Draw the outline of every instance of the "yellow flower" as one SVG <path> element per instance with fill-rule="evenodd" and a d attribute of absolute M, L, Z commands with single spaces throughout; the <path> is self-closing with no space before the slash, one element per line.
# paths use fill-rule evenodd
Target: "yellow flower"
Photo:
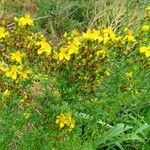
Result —
<path fill-rule="evenodd" d="M 30 26 L 34 26 L 34 23 L 29 14 L 25 14 L 25 17 L 21 17 L 20 19 L 14 18 L 14 20 L 18 21 L 18 26 L 28 26 L 26 25 Z"/>
<path fill-rule="evenodd" d="M 5 28 L 1 27 L 0 28 L 0 38 L 5 38 L 6 35 Z"/>
<path fill-rule="evenodd" d="M 141 27 L 141 31 L 145 32 L 149 31 L 149 26 L 148 25 L 144 25 Z"/>
<path fill-rule="evenodd" d="M 150 57 L 150 47 L 142 46 L 139 51 L 141 52 L 139 53 L 145 53 L 146 58 L 147 57 Z"/>
<path fill-rule="evenodd" d="M 124 40 L 127 40 L 129 42 L 135 42 L 136 41 L 134 36 L 133 35 L 132 36 L 133 32 L 126 28 L 125 27 L 124 31 L 126 34 L 124 38 Z"/>
<path fill-rule="evenodd" d="M 105 43 L 109 42 L 110 38 L 108 34 L 109 33 L 104 33 L 103 36 L 103 44 L 107 44 Z"/>
<path fill-rule="evenodd" d="M 77 54 L 79 50 L 79 48 L 77 47 L 72 43 L 68 46 L 70 56 L 72 54 Z"/>
<path fill-rule="evenodd" d="M 68 113 L 66 117 L 67 118 L 66 121 L 66 125 L 71 129 L 73 129 L 75 126 L 75 121 L 72 117 L 72 114 L 70 113 Z"/>
<path fill-rule="evenodd" d="M 114 41 L 116 36 L 111 27 L 109 30 L 110 39 L 113 41 Z"/>
<path fill-rule="evenodd" d="M 103 31 L 105 35 L 105 37 L 109 36 L 109 37 L 113 42 L 115 40 L 115 36 L 116 36 L 111 27 L 104 29 Z"/>
<path fill-rule="evenodd" d="M 79 34 L 77 29 L 73 29 L 71 33 L 72 38 L 73 37 L 78 35 Z"/>
<path fill-rule="evenodd" d="M 61 52 L 57 55 L 59 55 L 59 59 L 60 61 L 64 59 L 69 60 L 70 60 L 70 55 L 67 50 L 66 48 L 61 48 L 60 51 Z"/>
<path fill-rule="evenodd" d="M 104 39 L 102 38 L 104 37 L 100 36 L 100 31 L 95 29 L 93 29 L 93 34 L 92 32 L 91 38 L 94 40 L 98 40 L 100 42 Z"/>
<path fill-rule="evenodd" d="M 150 49 L 148 49 L 145 53 L 146 58 L 147 57 L 150 57 Z"/>
<path fill-rule="evenodd" d="M 8 89 L 4 91 L 3 94 L 4 97 L 9 97 L 10 95 L 10 91 Z"/>
<path fill-rule="evenodd" d="M 67 38 L 68 35 L 66 31 L 63 35 L 64 38 Z"/>
<path fill-rule="evenodd" d="M 6 71 L 6 76 L 11 78 L 15 80 L 17 79 L 18 74 L 20 74 L 20 72 L 17 67 L 17 66 L 14 65 L 10 67 L 9 70 Z"/>
<path fill-rule="evenodd" d="M 100 36 L 100 31 L 98 30 L 92 29 L 94 30 L 89 29 L 84 33 L 85 32 L 82 33 L 83 39 L 93 41 L 99 40 L 98 41 L 100 42 L 104 39 L 102 38 L 104 37 Z"/>
<path fill-rule="evenodd" d="M 144 46 L 142 46 L 139 51 L 141 52 L 139 53 L 145 53 L 147 51 L 148 47 Z"/>
<path fill-rule="evenodd" d="M 25 55 L 26 54 L 19 52 L 21 51 L 16 51 L 15 53 L 11 53 L 11 60 L 15 60 L 16 62 L 21 63 L 23 55 L 24 57 Z"/>
<path fill-rule="evenodd" d="M 60 128 L 66 127 L 65 126 L 65 125 L 69 127 L 70 128 L 70 132 L 75 126 L 75 121 L 72 117 L 72 114 L 70 113 L 65 114 L 65 115 L 61 113 L 61 114 L 56 117 L 56 119 L 55 123 L 58 124 L 59 124 Z"/>
<path fill-rule="evenodd" d="M 83 38 L 88 40 L 92 40 L 91 36 L 92 32 L 91 29 L 88 29 L 87 32 L 83 33 L 85 32 L 82 33 Z"/>
<path fill-rule="evenodd" d="M 56 122 L 55 120 L 56 124 L 59 124 L 61 129 L 62 128 L 65 126 L 66 122 L 66 116 L 65 118 L 64 114 L 61 114 L 56 117 Z"/>
<path fill-rule="evenodd" d="M 128 42 L 135 42 L 136 41 L 134 37 L 135 36 L 130 35 L 126 35 L 125 38 L 125 40 L 126 38 Z"/>
<path fill-rule="evenodd" d="M 45 41 L 45 39 L 41 41 L 36 43 L 37 46 L 41 46 L 40 47 L 37 52 L 39 55 L 45 52 L 47 56 L 51 54 L 51 50 L 52 48 L 50 44 Z"/>
<path fill-rule="evenodd" d="M 24 71 L 20 72 L 20 77 L 24 79 L 27 79 L 28 78 L 28 74 L 29 75 L 33 72 L 30 70 L 22 70 Z"/>
<path fill-rule="evenodd" d="M 76 46 L 80 46 L 82 44 L 81 41 L 81 37 L 74 37 L 73 40 L 73 44 Z"/>

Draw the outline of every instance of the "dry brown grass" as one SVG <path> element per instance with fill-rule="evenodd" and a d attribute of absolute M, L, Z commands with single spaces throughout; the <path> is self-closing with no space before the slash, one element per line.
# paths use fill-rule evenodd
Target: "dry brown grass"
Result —
<path fill-rule="evenodd" d="M 42 19 L 41 18 L 40 25 L 41 30 L 45 33 L 49 33 L 53 34 L 51 39 L 58 40 L 58 36 L 65 32 L 63 31 L 69 30 L 73 28 L 78 28 L 82 29 L 96 27 L 100 25 L 112 26 L 116 30 L 120 31 L 125 27 L 130 27 L 136 29 L 139 23 L 139 21 L 142 17 L 145 11 L 144 7 L 146 7 L 150 4 L 150 0 L 82 0 L 81 2 L 73 0 L 1 0 L 0 7 L 0 20 L 6 19 L 9 22 L 14 16 L 18 16 L 25 13 L 30 13 L 33 18 L 47 16 L 51 16 L 50 18 Z"/>
<path fill-rule="evenodd" d="M 1 20 L 5 19 L 8 23 L 10 21 L 15 17 L 13 16 L 17 16 L 21 14 L 22 13 L 29 13 L 34 17 L 36 16 L 37 8 L 37 0 L 0 0 L 0 20 Z"/>

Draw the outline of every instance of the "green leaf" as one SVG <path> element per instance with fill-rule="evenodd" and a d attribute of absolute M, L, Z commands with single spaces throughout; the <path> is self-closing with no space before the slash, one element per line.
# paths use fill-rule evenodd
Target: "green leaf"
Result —
<path fill-rule="evenodd" d="M 135 131 L 136 134 L 141 133 L 146 129 L 149 127 L 150 127 L 150 125 L 146 123 L 144 124 L 139 128 Z"/>
<path fill-rule="evenodd" d="M 124 134 L 124 130 L 125 131 L 132 128 L 131 126 L 126 126 L 125 128 L 125 125 L 121 123 L 122 124 L 117 124 L 117 126 L 112 128 L 113 129 L 108 130 L 104 135 L 99 138 L 94 142 L 93 143 L 94 147 L 97 147 L 102 144 L 108 142 L 106 141 L 111 141 L 115 138 L 114 137 L 120 136 L 123 132 Z"/>

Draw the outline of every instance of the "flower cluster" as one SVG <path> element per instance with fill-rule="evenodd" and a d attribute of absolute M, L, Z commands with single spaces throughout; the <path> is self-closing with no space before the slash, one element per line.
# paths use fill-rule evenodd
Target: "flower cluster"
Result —
<path fill-rule="evenodd" d="M 47 56 L 50 55 L 52 47 L 51 46 L 46 40 L 44 36 L 40 33 L 33 33 L 29 27 L 34 25 L 34 23 L 32 19 L 31 19 L 30 15 L 26 14 L 25 17 L 17 18 L 15 17 L 14 19 L 16 23 L 14 28 L 11 30 L 6 26 L 2 24 L 2 27 L 0 27 L 0 39 L 4 39 L 6 40 L 1 40 L 1 44 L 2 44 L 4 48 L 0 59 L 0 71 L 1 71 L 3 75 L 14 80 L 19 80 L 28 78 L 31 74 L 34 63 L 35 65 L 34 60 L 37 61 L 36 56 L 38 59 L 38 55 L 40 55 L 44 52 Z"/>
<path fill-rule="evenodd" d="M 4 75 L 5 73 L 6 77 L 11 78 L 14 80 L 19 79 L 17 80 L 21 79 L 25 79 L 29 77 L 27 76 L 31 74 L 31 70 L 24 67 L 22 63 L 22 60 L 24 59 L 22 59 L 25 55 L 25 53 L 21 53 L 20 51 L 16 51 L 16 52 L 10 54 L 10 62 L 14 63 L 11 65 L 9 65 L 3 62 L 1 62 L 0 68 L 1 72 L 2 70 Z"/>
<path fill-rule="evenodd" d="M 141 52 L 139 53 L 144 53 L 146 57 L 150 57 L 150 47 L 144 46 L 142 46 L 139 51 Z"/>
<path fill-rule="evenodd" d="M 84 99 L 95 96 L 101 82 L 106 81 L 105 79 L 111 78 L 111 73 L 113 73 L 114 66 L 120 66 L 116 62 L 121 59 L 128 63 L 129 58 L 136 62 L 146 63 L 150 56 L 149 35 L 149 26 L 148 22 L 145 22 L 141 25 L 140 30 L 136 35 L 132 30 L 126 28 L 120 35 L 114 32 L 112 27 L 101 27 L 88 29 L 83 32 L 75 29 L 69 33 L 65 32 L 62 38 L 58 44 L 54 44 L 47 39 L 41 32 L 34 32 L 32 29 L 34 22 L 28 14 L 20 18 L 14 18 L 15 23 L 13 28 L 10 30 L 8 26 L 4 25 L 0 25 L 0 46 L 1 50 L 0 65 L 0 73 L 1 77 L 0 80 L 2 84 L 2 98 L 6 99 L 12 94 L 16 92 L 21 98 L 25 95 L 31 95 L 26 99 L 21 100 L 20 108 L 22 109 L 24 118 L 28 119 L 31 115 L 28 111 L 38 105 L 36 112 L 42 115 L 41 109 L 40 105 L 44 105 L 37 101 L 44 96 L 50 101 L 46 96 L 50 93 L 50 96 L 54 96 L 60 103 L 66 101 L 68 106 L 72 100 L 75 104 L 79 99 L 75 97 L 81 98 L 81 102 Z M 55 117 L 55 124 L 58 124 L 60 128 L 69 128 L 71 131 L 75 126 L 75 120 L 72 113 L 61 113 Z M 133 80 L 133 73 L 131 71 L 125 73 L 125 78 L 126 82 L 120 87 L 125 91 L 133 91 L 134 87 Z M 91 99 L 87 104 L 93 104 L 93 107 L 98 104 L 99 104 L 97 99 Z M 53 105 L 53 103 L 56 104 L 56 100 L 55 102 L 47 102 Z M 142 58 L 140 53 L 146 54 Z M 43 81 L 41 86 L 39 81 Z M 37 92 L 39 94 L 33 94 Z M 31 101 L 27 99 L 33 99 Z"/>
<path fill-rule="evenodd" d="M 19 24 L 17 25 L 21 27 L 26 26 L 34 26 L 34 23 L 29 14 L 25 14 L 25 17 L 18 18 L 16 17 L 15 16 L 14 21 L 15 21 Z"/>
<path fill-rule="evenodd" d="M 45 39 L 41 41 L 39 41 L 35 44 L 38 44 L 36 45 L 40 47 L 37 52 L 39 55 L 45 52 L 47 56 L 50 55 L 52 47 L 51 46 L 48 42 L 45 41 Z"/>
<path fill-rule="evenodd" d="M 136 40 L 134 36 L 133 37 L 133 32 L 130 30 L 126 28 L 125 27 L 124 31 L 126 35 L 125 34 L 124 41 L 131 42 L 135 42 Z"/>
<path fill-rule="evenodd" d="M 64 36 L 64 40 L 63 40 L 52 54 L 52 56 L 55 68 L 57 71 L 61 71 L 62 69 L 67 71 L 68 69 L 73 72 L 71 77 L 70 75 L 68 82 L 70 82 L 73 84 L 78 84 L 77 89 L 87 93 L 91 92 L 96 90 L 97 86 L 106 74 L 104 73 L 108 72 L 108 68 L 106 67 L 102 67 L 103 63 L 108 61 L 109 55 L 108 47 L 114 44 L 118 39 L 118 38 L 111 27 L 107 28 L 93 29 L 89 29 L 86 31 L 81 33 L 77 30 L 74 29 L 71 33 L 64 33 L 63 38 Z M 66 77 L 66 72 L 65 75 Z"/>

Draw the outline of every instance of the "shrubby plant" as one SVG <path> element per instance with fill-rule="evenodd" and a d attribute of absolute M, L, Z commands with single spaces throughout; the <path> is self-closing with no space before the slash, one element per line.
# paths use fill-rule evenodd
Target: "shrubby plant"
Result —
<path fill-rule="evenodd" d="M 1 118 L 1 145 L 2 149 L 69 149 L 114 149 L 118 147 L 122 149 L 142 148 L 146 147 L 150 141 L 145 138 L 149 136 L 149 128 L 147 116 L 149 112 L 147 107 L 143 113 L 143 108 L 138 106 L 143 105 L 148 105 L 149 87 L 148 83 L 149 79 L 149 59 L 150 55 L 149 40 L 150 28 L 149 30 L 150 11 L 147 7 L 147 13 L 141 24 L 140 30 L 136 33 L 126 28 L 123 33 L 119 35 L 115 33 L 111 27 L 107 27 L 101 26 L 95 29 L 91 28 L 82 33 L 75 29 L 69 33 L 65 32 L 61 40 L 58 44 L 54 44 L 50 41 L 40 32 L 34 32 L 34 22 L 28 14 L 20 18 L 14 17 L 14 26 L 10 28 L 7 24 L 3 21 L 0 27 L 0 62 L 0 75 L 1 99 L 0 104 Z M 141 112 L 142 116 L 138 116 Z M 135 113 L 133 111 L 134 107 Z"/>

